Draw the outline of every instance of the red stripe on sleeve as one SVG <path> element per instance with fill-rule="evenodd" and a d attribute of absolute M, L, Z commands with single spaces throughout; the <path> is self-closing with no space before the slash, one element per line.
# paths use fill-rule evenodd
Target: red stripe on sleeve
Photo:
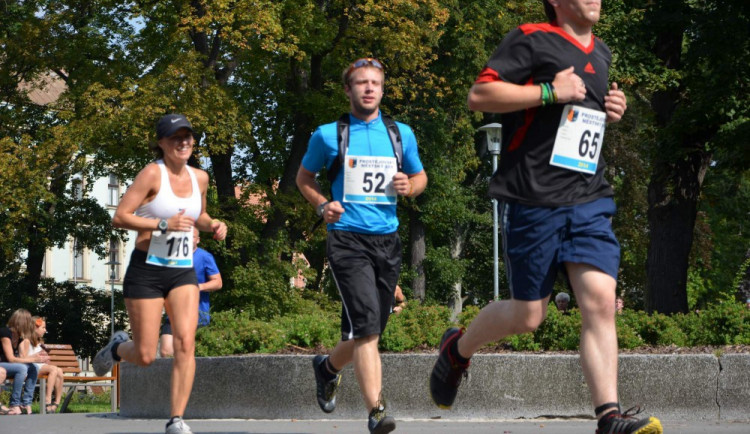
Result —
<path fill-rule="evenodd" d="M 486 66 L 480 73 L 478 77 L 474 83 L 482 83 L 498 81 L 502 81 L 496 71 Z"/>

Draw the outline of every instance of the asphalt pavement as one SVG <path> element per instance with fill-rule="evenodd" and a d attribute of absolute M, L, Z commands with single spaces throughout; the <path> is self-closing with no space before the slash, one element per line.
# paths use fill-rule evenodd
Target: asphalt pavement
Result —
<path fill-rule="evenodd" d="M 165 420 L 151 419 L 131 419 L 108 413 L 79 413 L 72 414 L 0 416 L 0 434 L 155 434 L 164 432 Z M 418 434 L 453 434 L 457 433 L 476 434 L 568 434 L 595 433 L 595 422 L 591 420 L 534 419 L 530 420 L 475 420 L 467 421 L 434 419 L 428 420 L 407 420 L 397 420 L 397 433 Z M 328 434 L 367 433 L 365 420 L 251 420 L 226 419 L 186 420 L 195 434 L 210 433 L 235 434 Z M 662 421 L 665 434 L 746 434 L 750 433 L 750 422 L 688 422 Z"/>

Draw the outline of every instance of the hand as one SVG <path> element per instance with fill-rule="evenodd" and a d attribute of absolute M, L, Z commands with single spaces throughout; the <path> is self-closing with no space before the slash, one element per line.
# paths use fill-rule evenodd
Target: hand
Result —
<path fill-rule="evenodd" d="M 339 221 L 342 215 L 345 211 L 343 207 L 339 201 L 331 201 L 324 206 L 322 216 L 323 220 L 327 223 L 335 223 Z"/>
<path fill-rule="evenodd" d="M 223 222 L 217 219 L 213 219 L 211 223 L 211 229 L 214 234 L 213 237 L 216 240 L 220 241 L 225 239 L 227 231 L 227 225 Z"/>
<path fill-rule="evenodd" d="M 408 196 L 411 194 L 413 186 L 409 178 L 405 173 L 401 172 L 397 172 L 393 177 L 393 185 L 394 189 L 399 195 L 404 196 Z"/>
<path fill-rule="evenodd" d="M 574 101 L 582 101 L 585 99 L 586 91 L 585 83 L 581 77 L 574 73 L 574 67 L 572 66 L 557 73 L 552 83 L 558 98 L 558 102 L 563 103 Z"/>
<path fill-rule="evenodd" d="M 607 117 L 606 120 L 609 123 L 618 122 L 624 114 L 627 108 L 627 102 L 626 97 L 623 91 L 619 90 L 616 82 L 613 82 L 608 93 L 604 98 L 605 102 L 605 108 Z"/>
<path fill-rule="evenodd" d="M 168 224 L 168 231 L 177 231 L 184 232 L 191 231 L 196 221 L 192 218 L 184 215 L 185 211 L 184 208 L 172 217 L 167 220 Z"/>

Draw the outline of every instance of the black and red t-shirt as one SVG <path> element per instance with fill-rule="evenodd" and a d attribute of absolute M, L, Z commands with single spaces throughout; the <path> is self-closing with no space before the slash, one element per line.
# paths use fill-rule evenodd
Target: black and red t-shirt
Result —
<path fill-rule="evenodd" d="M 596 171 L 593 175 L 553 166 L 549 163 L 564 104 L 558 103 L 543 107 L 536 107 L 502 115 L 503 133 L 503 144 L 498 171 L 490 182 L 489 194 L 493 197 L 534 206 L 564 206 L 588 202 L 603 197 L 613 196 L 613 191 L 603 176 L 605 164 L 601 153 Z M 611 61 L 611 51 L 601 40 L 593 36 L 588 46 L 583 46 L 554 23 L 522 25 L 508 33 L 491 57 L 475 83 L 501 81 L 522 85 L 537 85 L 544 82 L 552 82 L 558 72 L 573 66 L 574 72 L 584 80 L 587 91 L 585 100 L 571 104 L 605 112 L 604 99 L 608 92 L 608 72 Z"/>

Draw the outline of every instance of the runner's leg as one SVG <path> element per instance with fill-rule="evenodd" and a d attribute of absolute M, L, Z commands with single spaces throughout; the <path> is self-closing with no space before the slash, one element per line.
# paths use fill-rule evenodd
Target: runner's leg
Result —
<path fill-rule="evenodd" d="M 149 366 L 155 359 L 158 341 L 159 329 L 161 322 L 161 314 L 164 304 L 164 298 L 152 298 L 140 299 L 126 298 L 125 302 L 128 313 L 131 330 L 131 340 L 121 344 L 117 347 L 117 355 L 122 359 L 140 366 Z"/>
<path fill-rule="evenodd" d="M 189 400 L 195 376 L 195 336 L 198 318 L 199 289 L 194 285 L 184 285 L 173 289 L 169 292 L 166 302 L 166 309 L 171 323 L 173 336 L 174 356 L 171 387 L 171 416 L 182 416 Z"/>
<path fill-rule="evenodd" d="M 616 285 L 615 279 L 597 268 L 587 264 L 568 262 L 566 266 L 571 285 L 576 295 L 576 299 L 581 312 L 582 324 L 580 343 L 580 358 L 584 376 L 589 387 L 594 407 L 611 402 L 618 402 L 617 389 L 617 381 L 618 349 L 615 322 L 615 307 Z"/>

